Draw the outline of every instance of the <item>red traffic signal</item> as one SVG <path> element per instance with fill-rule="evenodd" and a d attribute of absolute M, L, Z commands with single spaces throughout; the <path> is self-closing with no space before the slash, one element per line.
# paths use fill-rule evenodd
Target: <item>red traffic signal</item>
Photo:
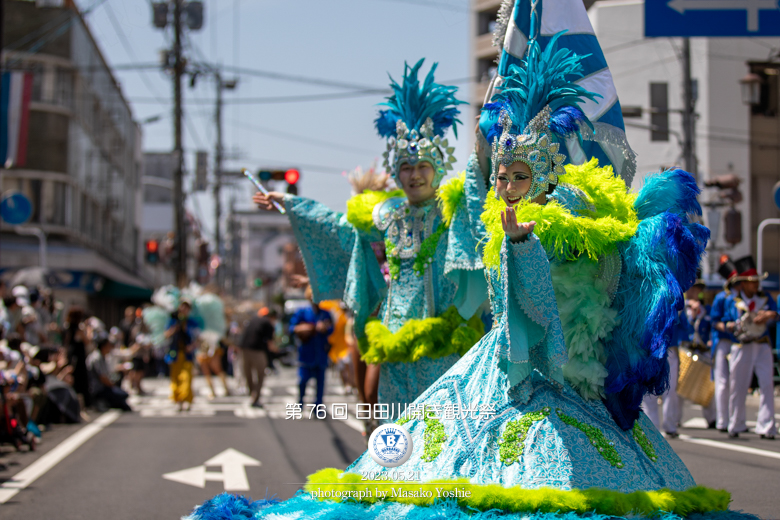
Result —
<path fill-rule="evenodd" d="M 156 264 L 159 260 L 159 242 L 153 239 L 151 240 L 147 240 L 145 244 L 146 252 L 146 261 L 151 264 Z"/>
<path fill-rule="evenodd" d="M 300 172 L 296 169 L 288 169 L 284 175 L 284 179 L 289 185 L 293 185 L 297 183 L 300 177 Z"/>

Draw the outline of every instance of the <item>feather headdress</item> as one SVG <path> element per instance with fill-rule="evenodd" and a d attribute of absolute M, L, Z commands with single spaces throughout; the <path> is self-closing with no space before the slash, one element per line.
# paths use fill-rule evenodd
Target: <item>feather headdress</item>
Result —
<path fill-rule="evenodd" d="M 412 68 L 406 63 L 403 79 L 400 85 L 391 77 L 391 87 L 394 93 L 381 105 L 389 108 L 380 111 L 375 123 L 378 134 L 388 139 L 386 150 L 383 154 L 386 170 L 397 176 L 400 165 L 408 163 L 413 165 L 422 160 L 430 161 L 436 173 L 433 186 L 438 186 L 446 171 L 452 169 L 454 148 L 449 146 L 445 133 L 451 126 L 456 137 L 460 111 L 456 106 L 467 103 L 455 98 L 457 87 L 438 84 L 434 82 L 434 73 L 438 64 L 432 66 L 422 84 L 417 76 L 425 59 L 420 59 Z"/>
<path fill-rule="evenodd" d="M 480 125 L 492 147 L 492 169 L 491 182 L 494 183 L 499 165 L 522 161 L 528 165 L 532 173 L 532 184 L 525 198 L 532 199 L 547 191 L 550 185 L 556 185 L 558 175 L 564 174 L 563 167 L 566 156 L 560 152 L 560 143 L 569 135 L 579 133 L 580 125 L 592 126 L 590 122 L 578 105 L 588 100 L 594 100 L 600 96 L 571 81 L 582 76 L 581 61 L 588 56 L 579 56 L 566 49 L 557 49 L 557 34 L 543 51 L 536 40 L 529 42 L 527 55 L 521 66 L 512 65 L 508 75 L 491 102 L 484 106 L 480 121 Z"/>

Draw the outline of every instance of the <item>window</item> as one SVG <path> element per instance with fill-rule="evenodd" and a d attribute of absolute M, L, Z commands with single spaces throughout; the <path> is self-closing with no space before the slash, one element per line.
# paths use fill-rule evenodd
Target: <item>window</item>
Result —
<path fill-rule="evenodd" d="M 651 116 L 650 120 L 651 128 L 651 141 L 669 141 L 669 117 L 668 94 L 668 83 L 650 83 L 650 98 Z"/>
<path fill-rule="evenodd" d="M 488 82 L 492 80 L 497 73 L 498 66 L 493 58 L 480 58 L 477 63 L 477 78 L 479 78 L 479 82 Z"/>
<path fill-rule="evenodd" d="M 480 12 L 478 13 L 477 28 L 477 36 L 493 33 L 496 25 L 498 14 L 498 9 L 492 9 L 494 10 Z"/>

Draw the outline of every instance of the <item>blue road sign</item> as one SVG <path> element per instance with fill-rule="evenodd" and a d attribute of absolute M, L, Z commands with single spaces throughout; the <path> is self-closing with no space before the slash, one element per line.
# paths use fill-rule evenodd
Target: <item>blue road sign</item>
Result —
<path fill-rule="evenodd" d="M 776 183 L 773 189 L 773 195 L 774 201 L 779 210 L 780 208 L 780 182 Z"/>
<path fill-rule="evenodd" d="M 32 214 L 32 205 L 30 200 L 23 194 L 19 192 L 14 191 L 4 194 L 0 203 L 0 217 L 9 224 L 14 225 L 24 224 L 29 220 Z"/>
<path fill-rule="evenodd" d="M 759 37 L 780 36 L 780 11 L 779 0 L 645 0 L 645 37 Z"/>

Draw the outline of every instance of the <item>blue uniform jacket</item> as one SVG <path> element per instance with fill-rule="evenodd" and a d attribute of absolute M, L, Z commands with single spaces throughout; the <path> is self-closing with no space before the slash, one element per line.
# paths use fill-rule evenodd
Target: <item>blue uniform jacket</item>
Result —
<path fill-rule="evenodd" d="M 693 341 L 694 333 L 698 332 L 700 338 L 705 345 L 716 332 L 712 326 L 711 312 L 712 307 L 704 305 L 704 315 L 699 322 L 698 331 L 693 323 L 691 325 L 691 341 Z"/>
<path fill-rule="evenodd" d="M 731 321 L 736 321 L 741 317 L 741 313 L 736 305 L 736 301 L 739 295 L 731 295 L 724 299 L 722 315 L 719 317 L 718 321 L 725 323 Z M 777 311 L 777 304 L 770 294 L 760 290 L 759 295 L 767 297 L 768 301 L 767 300 L 766 310 Z M 719 338 L 726 338 L 736 342 L 737 340 L 732 333 L 721 333 L 719 332 Z M 714 308 L 713 310 L 712 321 L 714 325 L 716 321 Z M 768 327 L 763 336 L 769 336 L 769 329 Z M 769 322 L 770 327 L 773 322 Z"/>
<path fill-rule="evenodd" d="M 330 347 L 328 340 L 328 336 L 333 332 L 332 318 L 329 312 L 319 309 L 316 313 L 312 307 L 308 306 L 297 310 L 290 320 L 289 329 L 290 335 L 293 335 L 295 326 L 302 323 L 308 323 L 315 324 L 319 321 L 328 320 L 331 324 L 327 332 L 323 334 L 315 332 L 312 337 L 305 342 L 301 340 L 298 347 L 299 364 L 304 367 L 327 367 L 328 363 L 328 354 Z"/>
<path fill-rule="evenodd" d="M 678 312 L 678 317 L 672 330 L 672 335 L 670 345 L 670 347 L 678 347 L 682 342 L 689 342 L 693 331 L 693 327 L 689 322 L 685 311 Z"/>
<path fill-rule="evenodd" d="M 721 332 L 715 329 L 716 323 L 734 321 L 736 317 L 730 315 L 726 316 L 727 309 L 737 311 L 733 304 L 733 298 L 729 291 L 721 291 L 716 295 L 711 308 L 710 314 L 712 329 L 712 348 L 714 357 L 714 350 L 722 337 L 736 343 L 736 339 L 731 332 Z"/>
<path fill-rule="evenodd" d="M 199 332 L 198 323 L 191 318 L 187 318 L 185 325 L 182 331 L 178 331 L 170 338 L 168 346 L 168 351 L 165 357 L 166 364 L 171 364 L 175 362 L 178 356 L 180 346 L 185 346 L 190 345 L 197 337 Z M 186 361 L 193 361 L 194 357 L 194 351 L 190 352 L 184 352 Z M 166 330 L 176 325 L 178 320 L 171 318 L 168 322 Z"/>

